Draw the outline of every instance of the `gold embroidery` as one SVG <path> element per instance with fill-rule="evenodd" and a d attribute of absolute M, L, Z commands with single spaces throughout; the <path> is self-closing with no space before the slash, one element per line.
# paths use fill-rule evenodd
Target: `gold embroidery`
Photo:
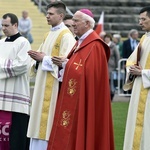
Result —
<path fill-rule="evenodd" d="M 53 86 L 54 82 L 54 78 L 50 72 L 47 72 L 47 75 L 45 88 L 44 99 L 42 108 L 41 117 L 40 125 L 39 134 L 39 138 L 42 139 L 46 139 L 47 128 L 49 113 L 49 111 L 51 103 L 51 98 L 53 90 L 54 92 Z M 59 54 L 59 50 L 62 37 L 64 34 L 68 33 L 68 30 L 63 30 L 59 35 L 56 40 L 54 44 L 54 46 L 51 53 L 52 56 L 58 56 Z"/>
<path fill-rule="evenodd" d="M 76 90 L 76 83 L 77 83 L 75 79 L 70 79 L 68 85 L 69 83 L 69 86 L 67 92 L 69 95 L 73 96 L 75 94 Z"/>
<path fill-rule="evenodd" d="M 57 48 L 57 51 L 60 47 L 60 44 L 56 43 L 54 46 L 56 50 Z"/>
<path fill-rule="evenodd" d="M 133 145 L 132 150 L 138 150 L 140 149 L 140 145 L 141 141 L 140 143 L 142 137 L 144 122 L 144 116 L 146 104 L 148 92 L 149 89 L 148 88 L 144 88 L 143 85 L 141 88 L 139 100 L 137 113 L 136 120 L 136 124 L 134 134 Z M 150 54 L 149 54 L 146 62 L 145 69 L 149 69 L 150 63 Z"/>
<path fill-rule="evenodd" d="M 75 67 L 76 70 L 83 65 L 81 63 L 81 58 L 79 62 L 79 63 L 74 62 L 75 65 L 77 65 L 76 69 Z"/>
<path fill-rule="evenodd" d="M 65 110 L 62 114 L 61 124 L 60 122 L 61 126 L 66 127 L 69 125 L 70 117 L 71 115 L 69 111 Z"/>

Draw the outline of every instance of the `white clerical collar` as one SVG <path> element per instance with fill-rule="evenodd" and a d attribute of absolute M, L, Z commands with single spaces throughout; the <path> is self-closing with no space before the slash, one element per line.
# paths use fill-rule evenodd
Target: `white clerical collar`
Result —
<path fill-rule="evenodd" d="M 150 32 L 146 32 L 146 34 L 145 32 L 146 36 L 150 37 Z"/>
<path fill-rule="evenodd" d="M 56 30 L 60 29 L 66 25 L 62 22 L 60 24 L 56 26 L 51 28 L 50 30 L 52 31 L 56 31 Z"/>
<path fill-rule="evenodd" d="M 78 47 L 88 35 L 93 32 L 93 29 L 91 29 L 89 30 L 80 37 L 78 41 Z"/>

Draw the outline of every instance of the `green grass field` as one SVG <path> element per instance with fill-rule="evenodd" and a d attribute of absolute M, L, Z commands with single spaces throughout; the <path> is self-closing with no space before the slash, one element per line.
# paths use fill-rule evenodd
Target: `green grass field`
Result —
<path fill-rule="evenodd" d="M 114 128 L 115 144 L 115 150 L 123 150 L 123 144 L 124 136 L 126 121 L 128 108 L 129 102 L 112 102 L 112 106 L 113 118 Z"/>

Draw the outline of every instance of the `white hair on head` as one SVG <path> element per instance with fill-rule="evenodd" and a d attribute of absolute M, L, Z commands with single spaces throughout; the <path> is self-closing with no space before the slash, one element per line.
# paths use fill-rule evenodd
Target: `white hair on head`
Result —
<path fill-rule="evenodd" d="M 95 25 L 95 20 L 93 18 L 86 14 L 80 11 L 75 12 L 78 13 L 80 13 L 82 15 L 83 19 L 89 21 L 90 23 L 91 28 L 93 29 Z"/>
<path fill-rule="evenodd" d="M 134 29 L 131 29 L 129 32 L 129 36 L 132 36 L 133 34 L 138 33 L 138 30 Z"/>
<path fill-rule="evenodd" d="M 113 34 L 113 37 L 119 39 L 121 38 L 121 35 L 119 34 Z"/>

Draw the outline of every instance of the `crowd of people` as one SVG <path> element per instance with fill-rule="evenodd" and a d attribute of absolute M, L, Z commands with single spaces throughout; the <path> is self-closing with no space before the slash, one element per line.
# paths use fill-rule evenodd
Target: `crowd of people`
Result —
<path fill-rule="evenodd" d="M 81 150 L 115 150 L 112 112 L 111 105 L 115 92 L 115 85 L 112 81 L 112 73 L 118 69 L 118 61 L 122 58 L 128 59 L 124 67 L 126 74 L 126 79 L 123 88 L 126 91 L 132 89 L 124 141 L 124 150 L 146 150 L 150 149 L 149 142 L 150 129 L 149 116 L 149 98 L 150 76 L 149 50 L 150 14 L 150 6 L 142 8 L 139 13 L 139 24 L 145 33 L 139 41 L 138 30 L 134 29 L 130 30 L 127 39 L 123 41 L 120 34 L 111 34 L 104 31 L 98 34 L 94 31 L 95 23 L 94 16 L 91 10 L 85 8 L 78 10 L 72 15 L 66 14 L 66 5 L 61 1 L 51 1 L 47 8 L 46 20 L 51 29 L 45 35 L 38 50 L 33 50 L 31 46 L 33 39 L 31 32 L 32 22 L 28 15 L 27 11 L 22 11 L 22 18 L 18 19 L 16 15 L 12 13 L 7 13 L 2 16 L 0 29 L 3 31 L 4 37 L 0 35 L 0 51 L 1 49 L 0 61 L 0 150 Z M 31 98 L 30 89 L 30 79 L 35 76 L 35 82 L 33 95 Z"/>

